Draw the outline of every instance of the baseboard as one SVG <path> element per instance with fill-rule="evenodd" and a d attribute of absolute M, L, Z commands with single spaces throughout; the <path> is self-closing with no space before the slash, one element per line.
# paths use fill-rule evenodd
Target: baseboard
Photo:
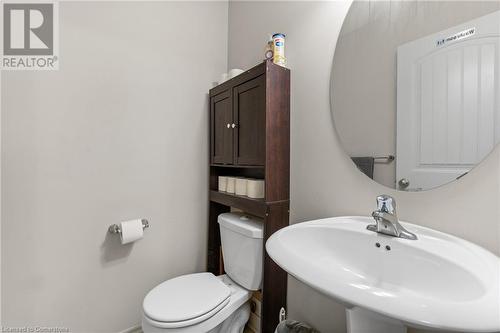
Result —
<path fill-rule="evenodd" d="M 143 333 L 142 329 L 140 325 L 138 325 L 126 329 L 118 333 Z"/>

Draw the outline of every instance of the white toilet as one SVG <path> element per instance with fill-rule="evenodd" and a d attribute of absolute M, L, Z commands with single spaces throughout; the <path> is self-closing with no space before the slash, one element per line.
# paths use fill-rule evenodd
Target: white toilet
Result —
<path fill-rule="evenodd" d="M 263 220 L 240 213 L 225 213 L 218 216 L 225 270 L 228 275 L 215 276 L 211 273 L 200 273 L 181 276 L 168 280 L 158 285 L 147 294 L 143 302 L 142 328 L 144 333 L 242 333 L 245 325 L 250 315 L 250 308 L 248 301 L 252 295 L 251 291 L 260 289 L 262 280 L 263 232 Z"/>

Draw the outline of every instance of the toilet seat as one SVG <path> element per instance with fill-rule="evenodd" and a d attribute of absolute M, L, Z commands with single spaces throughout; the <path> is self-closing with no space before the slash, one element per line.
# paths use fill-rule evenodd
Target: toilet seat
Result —
<path fill-rule="evenodd" d="M 215 277 L 212 273 L 199 273 L 181 276 L 164 282 L 159 285 L 150 291 L 146 296 L 143 303 L 143 308 L 145 316 L 156 326 L 166 328 L 179 328 L 194 325 L 208 319 L 213 316 L 221 310 L 229 303 L 231 294 L 231 289 L 219 279 Z"/>
<path fill-rule="evenodd" d="M 142 316 L 142 328 L 144 333 L 199 333 L 203 332 L 214 333 L 229 333 L 226 331 L 219 330 L 225 328 L 224 323 L 227 319 L 234 323 L 230 318 L 234 318 L 241 316 L 241 312 L 249 311 L 247 302 L 252 296 L 252 291 L 245 289 L 233 281 L 226 275 L 214 277 L 228 287 L 231 294 L 227 303 L 223 302 L 218 308 L 211 311 L 204 316 L 198 320 L 169 323 L 156 321 L 148 317 L 144 310 Z M 195 324 L 190 324 L 196 321 L 200 321 Z M 171 302 L 176 302 L 173 298 Z M 173 326 L 183 326 L 181 327 L 171 327 Z"/>
<path fill-rule="evenodd" d="M 152 319 L 147 316 L 145 317 L 149 323 L 151 325 L 158 328 L 169 329 L 183 328 L 195 325 L 205 321 L 212 317 L 218 313 L 230 303 L 230 299 L 225 300 L 222 304 L 211 311 L 199 317 L 196 317 L 188 320 L 176 322 L 160 322 Z"/>

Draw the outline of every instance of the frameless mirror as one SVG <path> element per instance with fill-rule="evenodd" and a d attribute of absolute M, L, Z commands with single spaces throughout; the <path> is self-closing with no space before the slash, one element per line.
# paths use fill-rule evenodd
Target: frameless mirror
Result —
<path fill-rule="evenodd" d="M 342 27 L 336 47 L 332 70 L 331 99 L 333 118 L 337 132 L 345 150 L 361 171 L 379 183 L 399 190 L 416 191 L 430 189 L 452 181 L 464 175 L 489 154 L 500 140 L 500 1 L 375 1 L 354 1 Z"/>

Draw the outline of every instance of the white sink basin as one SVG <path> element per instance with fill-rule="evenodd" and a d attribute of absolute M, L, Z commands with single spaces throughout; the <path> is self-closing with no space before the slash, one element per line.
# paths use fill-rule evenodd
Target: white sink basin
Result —
<path fill-rule="evenodd" d="M 276 263 L 296 278 L 323 293 L 361 311 L 348 313 L 348 327 L 351 320 L 350 332 L 362 331 L 362 326 L 357 330 L 356 325 L 365 319 L 372 333 L 376 324 L 369 318 L 372 312 L 382 315 L 379 319 L 392 318 L 397 320 L 394 325 L 474 332 L 500 332 L 500 258 L 482 248 L 464 240 L 430 229 L 402 222 L 404 227 L 418 236 L 418 240 L 409 240 L 378 234 L 366 229 L 366 225 L 375 223 L 371 217 L 337 217 L 296 224 L 280 230 L 271 236 L 266 245 L 267 252 Z M 383 331 L 401 332 L 384 327 Z"/>

